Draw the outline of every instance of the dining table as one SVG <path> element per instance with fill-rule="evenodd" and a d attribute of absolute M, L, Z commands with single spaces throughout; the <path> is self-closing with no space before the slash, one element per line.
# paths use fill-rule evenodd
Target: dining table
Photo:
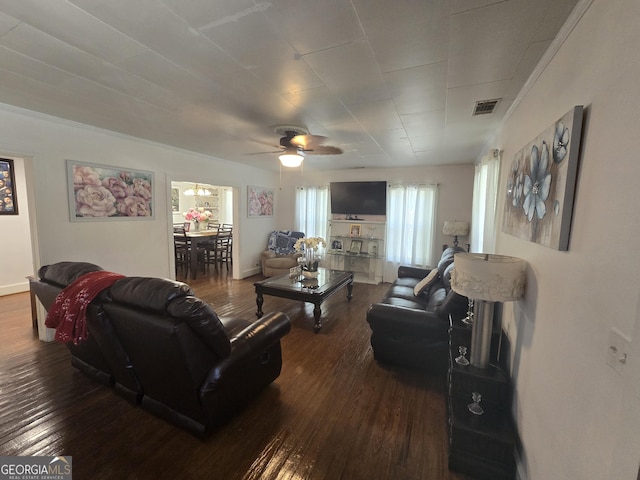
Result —
<path fill-rule="evenodd" d="M 204 230 L 184 232 L 188 240 L 190 268 L 190 275 L 191 279 L 197 279 L 198 261 L 198 245 L 202 243 L 209 242 L 216 237 L 218 233 L 217 229 L 202 229 Z"/>

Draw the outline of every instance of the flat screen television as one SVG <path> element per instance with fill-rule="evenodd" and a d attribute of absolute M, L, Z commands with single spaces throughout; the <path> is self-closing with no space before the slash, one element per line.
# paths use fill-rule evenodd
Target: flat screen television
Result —
<path fill-rule="evenodd" d="M 359 215 L 386 215 L 386 205 L 387 185 L 387 181 L 365 181 L 361 182 L 330 182 L 330 190 L 331 214 Z"/>

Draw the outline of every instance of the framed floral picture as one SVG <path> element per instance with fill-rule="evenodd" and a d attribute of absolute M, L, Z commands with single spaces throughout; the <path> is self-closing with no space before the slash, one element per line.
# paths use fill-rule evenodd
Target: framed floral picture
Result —
<path fill-rule="evenodd" d="M 251 186 L 247 187 L 248 196 L 247 201 L 248 217 L 269 217 L 273 216 L 274 200 L 274 193 L 273 189 Z"/>
<path fill-rule="evenodd" d="M 118 167 L 67 160 L 69 207 L 71 221 L 126 220 L 149 220 L 154 218 L 153 200 L 154 190 L 154 181 L 152 172 L 128 169 Z"/>
<path fill-rule="evenodd" d="M 15 177 L 13 160 L 0 158 L 0 215 L 18 215 L 18 210 L 15 186 Z"/>
<path fill-rule="evenodd" d="M 522 149 L 516 153 L 512 162 L 508 178 L 503 229 L 505 233 L 561 251 L 568 250 L 578 166 L 583 116 L 583 106 L 577 106 L 557 120 Z"/>

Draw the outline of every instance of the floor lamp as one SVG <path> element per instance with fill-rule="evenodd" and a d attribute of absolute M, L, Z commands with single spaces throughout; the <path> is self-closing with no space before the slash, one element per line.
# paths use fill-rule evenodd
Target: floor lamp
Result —
<path fill-rule="evenodd" d="M 472 328 L 470 360 L 471 365 L 480 368 L 487 368 L 489 364 L 494 307 L 496 302 L 506 302 L 519 300 L 523 296 L 525 284 L 525 276 L 526 262 L 518 258 L 491 254 L 477 254 L 459 253 L 454 255 L 454 267 L 451 277 L 451 287 L 456 293 L 474 299 L 474 318 Z"/>

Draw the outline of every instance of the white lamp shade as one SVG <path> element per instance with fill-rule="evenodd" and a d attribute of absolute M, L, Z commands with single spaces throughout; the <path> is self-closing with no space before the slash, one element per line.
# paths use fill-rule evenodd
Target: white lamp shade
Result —
<path fill-rule="evenodd" d="M 466 236 L 469 232 L 469 222 L 453 221 L 445 221 L 443 228 L 443 234 L 450 236 Z"/>
<path fill-rule="evenodd" d="M 518 300 L 523 297 L 526 278 L 525 271 L 527 262 L 515 257 L 487 254 L 471 254 L 459 253 L 454 255 L 454 268 L 451 275 L 451 287 L 457 293 L 472 299 L 496 302 L 505 302 Z"/>
<path fill-rule="evenodd" d="M 304 157 L 298 154 L 283 154 L 279 156 L 279 160 L 280 160 L 282 165 L 286 167 L 297 167 L 301 165 Z"/>

